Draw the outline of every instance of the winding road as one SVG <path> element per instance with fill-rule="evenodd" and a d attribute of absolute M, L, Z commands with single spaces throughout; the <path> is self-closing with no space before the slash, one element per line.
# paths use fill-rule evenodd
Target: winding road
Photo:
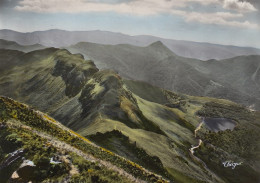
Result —
<path fill-rule="evenodd" d="M 198 148 L 199 148 L 202 143 L 202 140 L 200 139 L 198 139 L 199 141 L 198 145 L 196 146 L 191 145 L 193 146 L 189 149 L 192 155 L 194 154 L 194 150 Z M 197 127 L 194 131 L 194 135 L 196 139 L 197 136 L 197 133 L 201 128 L 204 122 L 204 118 L 202 118 L 202 121 Z"/>

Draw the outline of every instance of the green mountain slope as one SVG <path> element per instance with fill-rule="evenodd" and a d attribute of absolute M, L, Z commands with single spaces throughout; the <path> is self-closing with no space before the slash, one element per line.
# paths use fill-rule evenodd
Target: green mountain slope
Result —
<path fill-rule="evenodd" d="M 23 55 L 24 53 L 19 51 L 13 50 L 8 50 L 0 49 L 0 72 L 2 73 L 15 65 L 19 64 L 20 63 L 17 58 Z"/>
<path fill-rule="evenodd" d="M 259 96 L 260 90 L 259 85 L 260 81 L 259 78 L 260 74 L 259 70 L 260 66 L 260 56 L 242 56 L 220 61 L 215 60 L 203 61 L 178 56 L 172 52 L 160 42 L 156 42 L 146 47 L 140 47 L 128 45 L 105 45 L 90 43 L 81 43 L 68 47 L 69 50 L 74 53 L 81 53 L 87 58 L 92 59 L 99 69 L 112 69 L 116 71 L 122 76 L 131 79 L 144 81 L 162 88 L 177 92 L 184 93 L 189 95 L 206 96 L 228 99 L 241 104 L 252 107 L 256 109 L 260 109 L 260 100 Z"/>
<path fill-rule="evenodd" d="M 146 69 L 147 66 L 151 65 L 155 62 L 157 62 L 170 56 L 175 55 L 169 49 L 160 42 L 154 43 L 147 47 L 141 47 L 124 44 L 116 45 L 104 45 L 92 43 L 88 43 L 82 42 L 67 48 L 69 51 L 83 54 L 87 58 L 94 60 L 98 68 L 103 69 L 111 69 L 119 72 L 123 77 L 133 78 L 133 70 L 136 70 L 136 77 L 140 78 L 141 80 L 145 78 L 146 72 L 140 72 L 140 69 Z M 149 65 L 146 63 L 150 63 Z"/>
<path fill-rule="evenodd" d="M 0 94 L 11 97 L 17 100 L 28 104 L 48 114 L 66 126 L 83 136 L 119 155 L 131 160 L 160 175 L 176 182 L 240 182 L 233 179 L 234 175 L 244 181 L 255 182 L 259 179 L 259 133 L 254 133 L 259 130 L 259 116 L 256 112 L 250 111 L 241 106 L 230 101 L 205 97 L 195 97 L 171 92 L 143 82 L 122 79 L 118 74 L 110 70 L 98 70 L 92 61 L 84 60 L 82 56 L 78 54 L 74 55 L 65 50 L 50 48 L 27 53 L 15 58 L 22 64 L 10 67 L 6 72 L 0 74 Z M 200 116 L 216 118 L 226 118 L 234 120 L 236 124 L 235 129 L 216 133 L 210 131 L 206 125 L 201 123 Z M 243 165 L 233 170 L 223 167 L 222 160 L 242 161 Z M 203 141 L 198 148 L 194 149 L 194 153 L 189 149 L 193 146 L 197 146 L 199 141 Z M 212 146 L 217 153 L 212 155 L 204 152 L 212 152 Z M 219 139 L 225 140 L 229 145 L 222 144 Z M 227 146 L 234 148 L 236 152 L 231 151 Z M 225 174 L 225 170 L 230 173 Z"/>

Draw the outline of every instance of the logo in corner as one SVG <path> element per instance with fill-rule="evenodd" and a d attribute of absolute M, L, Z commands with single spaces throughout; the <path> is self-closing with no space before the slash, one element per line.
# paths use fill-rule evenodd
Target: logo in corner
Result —
<path fill-rule="evenodd" d="M 230 160 L 228 161 L 226 161 L 222 163 L 224 166 L 225 167 L 232 167 L 232 169 L 235 169 L 236 166 L 242 165 L 243 162 L 241 162 L 237 163 Z"/>

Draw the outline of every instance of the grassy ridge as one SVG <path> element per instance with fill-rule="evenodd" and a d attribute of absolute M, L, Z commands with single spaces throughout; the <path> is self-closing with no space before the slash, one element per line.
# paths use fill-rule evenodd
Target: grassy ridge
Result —
<path fill-rule="evenodd" d="M 162 163 L 158 157 L 148 155 L 143 149 L 136 146 L 136 142 L 131 143 L 128 137 L 123 134 L 120 131 L 116 130 L 112 130 L 114 131 L 103 133 L 105 134 L 99 133 L 98 133 L 94 135 L 90 135 L 89 138 L 97 143 L 103 147 L 110 149 L 117 154 L 121 155 L 122 156 L 128 157 L 133 161 L 134 161 L 143 166 L 161 175 L 165 176 L 169 176 L 167 172 L 165 170 Z"/>

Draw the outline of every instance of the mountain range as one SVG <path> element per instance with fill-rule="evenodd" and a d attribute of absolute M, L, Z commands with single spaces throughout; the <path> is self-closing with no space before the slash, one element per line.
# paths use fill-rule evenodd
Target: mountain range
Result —
<path fill-rule="evenodd" d="M 240 56 L 223 60 L 215 60 L 203 61 L 196 59 L 192 59 L 179 56 L 174 53 L 161 42 L 156 42 L 146 47 L 140 47 L 129 45 L 104 45 L 92 43 L 82 43 L 84 42 L 65 48 L 74 53 L 82 53 L 85 57 L 94 61 L 98 68 L 103 69 L 112 69 L 116 71 L 122 76 L 129 79 L 144 81 L 159 87 L 173 91 L 190 95 L 205 96 L 228 99 L 254 108 L 255 109 L 260 109 L 260 56 L 255 55 L 247 56 Z"/>
<path fill-rule="evenodd" d="M 0 39 L 6 39 L 4 40 L 14 41 L 22 45 L 27 45 L 40 44 L 49 47 L 67 47 L 71 45 L 77 44 L 79 42 L 89 42 L 93 43 L 114 45 L 121 44 L 129 44 L 143 47 L 153 43 L 153 42 L 160 41 L 179 56 L 204 60 L 215 59 L 224 59 L 244 55 L 253 55 L 260 54 L 260 49 L 247 47 L 228 46 L 215 44 L 187 41 L 168 39 L 146 35 L 132 36 L 124 34 L 98 30 L 94 31 L 68 31 L 55 29 L 44 31 L 39 31 L 24 33 L 23 33 L 5 29 L 0 30 Z"/>
<path fill-rule="evenodd" d="M 17 167 L 21 167 L 21 161 L 16 163 L 14 167 L 4 166 L 14 151 L 20 149 L 31 150 L 24 157 L 28 160 L 33 162 L 37 170 L 41 169 L 43 160 L 50 162 L 50 158 L 55 157 L 55 161 L 61 161 L 64 154 L 68 154 L 68 158 L 72 163 L 62 163 L 61 167 L 56 167 L 57 177 L 48 174 L 55 166 L 49 167 L 49 162 L 43 175 L 43 180 L 51 181 L 63 176 L 75 166 L 81 171 L 80 175 L 93 182 L 111 181 L 113 175 L 115 182 L 136 181 L 114 172 L 120 168 L 134 177 L 146 182 L 229 182 L 233 183 L 259 182 L 260 168 L 260 133 L 260 115 L 258 111 L 252 111 L 239 104 L 227 100 L 207 97 L 192 96 L 174 92 L 144 82 L 131 79 L 129 73 L 125 71 L 127 78 L 112 70 L 106 69 L 100 69 L 94 64 L 98 61 L 85 60 L 83 54 L 71 54 L 67 49 L 47 48 L 26 53 L 20 51 L 4 49 L 0 51 L 1 55 L 1 68 L 5 68 L 0 73 L 0 94 L 8 97 L 0 97 L 0 117 L 3 139 L 0 150 L 5 152 L 1 159 L 0 167 L 6 167 L 5 171 L 12 172 L 16 169 L 18 174 L 24 176 Z M 131 58 L 135 64 L 128 63 L 130 68 L 136 64 L 146 72 L 151 68 L 156 68 L 163 65 L 156 62 L 162 62 L 170 65 L 173 59 L 177 63 L 175 71 L 179 71 L 183 68 L 193 68 L 191 64 L 195 64 L 199 67 L 199 76 L 207 82 L 205 74 L 209 69 L 214 68 L 215 61 L 204 62 L 210 67 L 203 66 L 202 61 L 195 60 L 189 65 L 187 61 L 173 53 L 161 43 L 157 42 L 147 47 L 138 47 L 127 45 L 120 45 L 121 49 L 131 50 L 124 52 L 113 47 L 102 50 L 105 58 L 111 51 L 115 52 L 113 56 L 108 62 L 114 64 L 113 60 L 118 55 L 118 60 L 122 62 L 118 68 L 125 63 L 121 58 Z M 70 149 L 65 149 L 63 155 L 53 141 L 47 141 L 53 138 L 64 142 L 63 146 L 70 145 L 84 153 L 83 157 L 93 156 L 101 160 L 111 163 L 115 166 L 107 166 L 99 168 L 89 164 L 91 158 L 79 165 L 82 160 L 77 153 Z M 235 128 L 226 127 L 222 130 L 216 133 L 203 121 L 212 119 L 231 120 Z M 72 137 L 69 133 L 75 132 L 82 138 L 89 139 L 95 145 L 89 145 Z M 222 166 L 226 161 L 240 164 L 234 169 Z M 52 147 L 47 154 L 42 154 L 47 144 Z M 238 57 L 229 64 L 237 63 L 245 63 Z M 259 78 L 257 70 L 251 75 L 255 80 Z M 29 139 L 39 139 L 33 142 L 38 143 L 36 148 Z M 5 143 L 11 143 L 11 149 L 5 149 Z M 73 175 L 72 179 L 79 180 L 77 175 Z M 106 149 L 96 148 L 96 144 Z M 254 64 L 254 56 L 249 56 L 252 60 Z M 135 72 L 141 77 L 140 71 Z M 100 59 L 100 64 L 106 64 Z M 145 62 L 138 62 L 144 58 Z M 182 72 L 183 76 L 189 72 Z M 35 180 L 25 176 L 29 180 Z M 243 71 L 236 71 L 235 74 Z M 194 79 L 195 75 L 190 77 Z"/>
<path fill-rule="evenodd" d="M 85 58 L 93 60 L 96 66 L 100 69 L 111 69 L 115 71 L 124 78 L 134 80 L 144 81 L 159 87 L 173 91 L 190 95 L 205 96 L 228 99 L 246 106 L 255 110 L 260 110 L 260 56 L 255 55 L 247 56 L 240 56 L 223 60 L 213 60 L 203 61 L 196 59 L 182 57 L 177 55 L 165 46 L 162 42 L 159 41 L 145 47 L 134 46 L 125 44 L 115 45 L 107 45 L 82 42 L 65 48 L 71 52 L 83 54 Z M 13 42 L 2 40 L 1 47 L 7 49 L 14 49 L 27 51 L 42 48 L 42 46 L 37 45 L 23 46 Z M 6 59 L 5 56 L 15 56 L 18 52 L 10 53 L 13 51 L 9 50 L 10 54 L 2 55 L 1 59 Z M 10 67 L 8 63 L 0 68 Z M 1 62 L 2 65 L 7 62 Z M 15 64 L 19 64 L 18 60 Z"/>

